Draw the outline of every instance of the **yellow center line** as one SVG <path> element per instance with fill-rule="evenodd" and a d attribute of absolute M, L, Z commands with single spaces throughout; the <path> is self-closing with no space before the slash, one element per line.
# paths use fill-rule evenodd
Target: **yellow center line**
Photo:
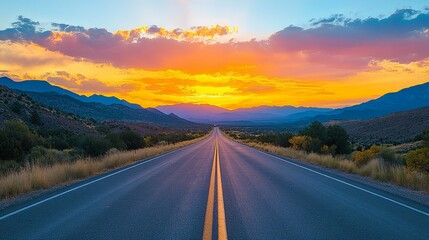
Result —
<path fill-rule="evenodd" d="M 213 161 L 211 174 L 210 181 L 208 198 L 205 219 L 203 234 L 203 240 L 211 240 L 212 236 L 214 203 L 214 195 L 215 177 L 216 179 L 217 190 L 218 220 L 218 226 L 217 224 L 218 232 L 218 240 L 227 240 L 226 219 L 225 214 L 223 194 L 222 181 L 221 176 L 219 155 L 218 144 L 218 139 L 216 135 L 216 141 Z"/>
<path fill-rule="evenodd" d="M 217 160 L 217 189 L 218 217 L 218 239 L 221 240 L 227 240 L 226 220 L 225 213 L 224 205 L 223 192 L 221 176 L 220 162 L 219 157 L 218 143 L 218 139 L 216 136 L 216 144 L 217 154 L 216 153 Z"/>
<path fill-rule="evenodd" d="M 213 161 L 211 174 L 210 181 L 208 198 L 206 212 L 205 217 L 205 221 L 203 233 L 203 238 L 204 240 L 208 240 L 212 239 L 212 231 L 213 219 L 214 199 L 214 192 L 215 176 L 215 172 L 216 164 L 215 166 L 217 154 L 217 145 L 215 148 Z"/>

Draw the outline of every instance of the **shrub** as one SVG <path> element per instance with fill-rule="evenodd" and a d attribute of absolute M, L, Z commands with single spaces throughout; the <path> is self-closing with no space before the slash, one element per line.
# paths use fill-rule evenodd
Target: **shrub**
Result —
<path fill-rule="evenodd" d="M 354 154 L 353 153 L 352 159 L 355 163 L 356 165 L 360 167 L 368 163 L 371 159 L 375 158 L 376 154 L 370 150 L 362 150 L 364 151 L 359 151 Z"/>
<path fill-rule="evenodd" d="M 125 131 L 120 134 L 120 136 L 121 140 L 125 143 L 127 151 L 128 150 L 133 150 L 137 149 L 142 148 L 145 146 L 145 142 L 143 138 L 138 134 L 132 131 Z"/>
<path fill-rule="evenodd" d="M 48 142 L 49 142 L 50 146 L 51 147 L 59 150 L 63 150 L 71 147 L 69 143 L 63 138 L 59 136 L 54 136 L 50 138 Z"/>
<path fill-rule="evenodd" d="M 14 120 L 12 121 L 5 121 L 4 125 L 2 129 L 0 129 L 0 159 L 5 160 L 21 160 L 25 154 L 27 154 L 30 150 L 35 144 L 37 140 L 37 135 L 31 132 L 27 125 L 18 121 Z"/>
<path fill-rule="evenodd" d="M 329 147 L 330 146 L 324 145 L 321 147 L 321 153 L 324 154 L 330 154 Z"/>
<path fill-rule="evenodd" d="M 109 148 L 109 142 L 105 139 L 96 138 L 91 136 L 85 138 L 84 139 L 81 144 L 81 148 L 85 151 L 84 152 L 90 156 L 99 156 L 105 153 L 106 153 Z"/>
<path fill-rule="evenodd" d="M 68 153 L 54 149 L 47 149 L 41 146 L 37 146 L 33 148 L 32 148 L 30 153 L 25 158 L 33 164 L 39 166 L 51 166 L 57 163 L 61 163 L 69 160 Z"/>
<path fill-rule="evenodd" d="M 318 139 L 313 138 L 309 136 L 293 136 L 289 141 L 291 145 L 291 149 L 292 148 L 296 150 L 303 150 L 307 152 L 320 152 L 321 148 L 321 141 Z"/>
<path fill-rule="evenodd" d="M 29 161 L 33 162 L 46 156 L 48 150 L 45 148 L 41 146 L 35 146 L 37 147 L 33 147 L 30 152 L 26 157 Z"/>
<path fill-rule="evenodd" d="M 327 154 L 334 155 L 336 152 L 337 147 L 334 143 L 334 145 L 328 146 L 329 145 L 324 145 L 321 147 L 321 151 L 319 151 L 323 154 Z"/>
<path fill-rule="evenodd" d="M 429 173 L 429 147 L 424 147 L 426 148 L 421 148 L 416 150 L 410 151 L 406 156 L 406 163 L 407 167 L 413 170 L 417 170 L 422 171 Z"/>
<path fill-rule="evenodd" d="M 382 159 L 387 163 L 392 164 L 401 164 L 401 160 L 397 157 L 394 150 L 389 148 L 382 148 L 380 152 L 379 151 L 378 156 Z"/>
<path fill-rule="evenodd" d="M 14 160 L 9 160 L 5 161 L 0 161 L 0 176 L 5 173 L 9 173 L 12 172 L 17 171 L 21 168 L 21 164 Z"/>
<path fill-rule="evenodd" d="M 381 146 L 372 145 L 369 150 L 362 150 L 355 153 L 352 158 L 354 162 L 355 162 L 357 166 L 362 166 L 366 164 L 371 160 L 375 158 L 379 158 L 390 164 L 399 164 L 401 163 L 401 159 L 397 157 L 394 151 L 394 150 Z"/>
<path fill-rule="evenodd" d="M 127 149 L 127 145 L 125 143 L 121 138 L 120 134 L 118 133 L 111 133 L 106 136 L 106 137 L 109 142 L 110 148 L 112 148 L 120 150 L 125 150 Z"/>

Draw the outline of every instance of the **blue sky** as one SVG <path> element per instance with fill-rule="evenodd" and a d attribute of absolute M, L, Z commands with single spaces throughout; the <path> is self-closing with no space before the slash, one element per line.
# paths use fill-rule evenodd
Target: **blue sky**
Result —
<path fill-rule="evenodd" d="M 46 0 L 37 1 L 23 0 L 14 0 L 7 3 L 2 2 L 2 13 L 0 17 L 0 30 L 7 27 L 16 20 L 17 16 L 21 15 L 40 22 L 48 27 L 51 22 L 64 23 L 88 27 L 98 27 L 113 31 L 120 29 L 131 29 L 143 25 L 157 25 L 168 29 L 179 28 L 186 29 L 193 26 L 220 24 L 240 27 L 238 37 L 249 38 L 253 37 L 264 38 L 290 25 L 307 27 L 310 19 L 325 18 L 335 14 L 343 14 L 348 17 L 355 18 L 379 17 L 388 15 L 396 10 L 405 8 L 422 9 L 429 5 L 428 0 L 371 0 L 349 1 L 338 0 L 320 1 L 309 0 L 297 1 L 253 1 L 221 1 L 207 0 L 201 1 L 169 0 L 165 1 L 155 0 L 140 1 L 136 0 L 118 1 L 94 0 L 90 1 L 80 0 L 68 1 Z"/>

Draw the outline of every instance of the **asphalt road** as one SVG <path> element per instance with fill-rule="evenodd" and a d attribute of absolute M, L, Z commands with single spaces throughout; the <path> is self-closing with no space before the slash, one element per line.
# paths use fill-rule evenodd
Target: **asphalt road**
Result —
<path fill-rule="evenodd" d="M 233 239 L 429 239 L 429 207 L 425 206 L 331 174 L 294 161 L 271 156 L 227 139 L 216 128 L 212 135 L 198 143 L 132 166 L 99 176 L 0 211 L 0 239 L 202 239 L 203 233 L 206 238 Z"/>

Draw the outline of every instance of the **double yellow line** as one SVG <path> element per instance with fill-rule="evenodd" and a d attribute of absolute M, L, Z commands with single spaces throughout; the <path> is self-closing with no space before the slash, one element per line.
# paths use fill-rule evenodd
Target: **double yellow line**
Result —
<path fill-rule="evenodd" d="M 216 142 L 213 161 L 210 182 L 208 198 L 206 212 L 205 217 L 205 221 L 203 235 L 203 239 L 206 240 L 212 239 L 213 223 L 214 204 L 215 186 L 215 179 L 216 177 L 217 193 L 217 203 L 218 223 L 217 227 L 219 240 L 227 240 L 226 221 L 223 194 L 221 174 L 220 167 L 219 155 L 218 146 L 218 139 L 216 135 Z"/>

